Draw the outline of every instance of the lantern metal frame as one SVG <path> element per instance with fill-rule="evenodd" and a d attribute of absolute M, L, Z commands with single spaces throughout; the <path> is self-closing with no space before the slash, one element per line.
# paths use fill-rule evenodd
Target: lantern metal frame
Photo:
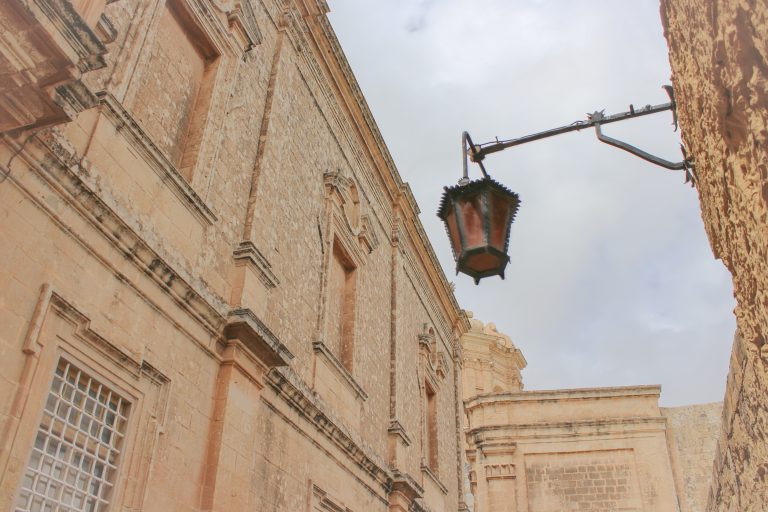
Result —
<path fill-rule="evenodd" d="M 504 272 L 510 258 L 507 254 L 511 227 L 520 205 L 520 196 L 486 174 L 482 179 L 456 185 L 452 187 L 444 187 L 444 192 L 438 212 L 438 216 L 444 222 L 456 263 L 456 273 L 462 272 L 474 278 L 476 285 L 482 278 L 498 275 L 504 280 Z M 461 199 L 480 196 L 480 207 L 479 216 L 482 220 L 482 232 L 479 244 L 469 245 L 464 213 L 459 214 Z M 484 254 L 496 258 L 499 263 L 496 267 L 485 270 L 476 270 L 466 265 L 471 259 Z M 453 210 L 460 250 L 457 254 L 448 220 Z M 493 211 L 498 200 L 503 200 L 506 207 L 506 214 L 504 219 L 494 218 Z M 501 236 L 503 247 L 497 247 L 493 240 L 493 230 L 497 223 L 502 223 L 503 229 Z"/>

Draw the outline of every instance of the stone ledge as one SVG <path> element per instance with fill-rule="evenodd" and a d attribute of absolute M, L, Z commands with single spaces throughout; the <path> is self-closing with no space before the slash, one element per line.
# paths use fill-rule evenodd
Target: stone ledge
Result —
<path fill-rule="evenodd" d="M 270 263 L 258 249 L 253 242 L 247 240 L 241 242 L 239 246 L 234 250 L 233 254 L 234 260 L 242 260 L 250 263 L 259 274 L 259 278 L 267 288 L 276 288 L 280 281 L 273 271 Z"/>
<path fill-rule="evenodd" d="M 402 492 L 408 499 L 412 501 L 423 496 L 424 492 L 423 488 L 412 476 L 407 473 L 403 473 L 396 469 L 393 470 L 392 491 Z"/>
<path fill-rule="evenodd" d="M 224 329 L 224 335 L 229 339 L 239 339 L 249 351 L 269 368 L 287 366 L 294 357 L 293 355 L 266 326 L 262 323 L 250 309 L 235 309 L 229 312 L 227 323 Z"/>
<path fill-rule="evenodd" d="M 386 469 L 386 465 L 375 453 L 372 448 L 367 446 L 343 425 L 341 421 L 331 412 L 331 408 L 322 401 L 290 367 L 272 369 L 267 376 L 267 383 L 301 415 L 337 446 L 353 461 L 381 486 L 384 491 L 390 493 L 393 480 L 391 473 Z"/>
<path fill-rule="evenodd" d="M 597 436 L 634 433 L 645 434 L 652 432 L 666 432 L 666 418 L 661 417 L 647 417 L 621 418 L 606 420 L 595 420 L 565 421 L 517 424 L 493 425 L 473 428 L 465 431 L 467 435 L 472 437 L 475 445 L 491 442 L 507 438 L 519 440 L 526 438 L 538 439 L 543 438 L 584 436 Z M 530 431 L 532 435 L 527 434 L 526 431 Z M 541 433 L 548 430 L 547 434 Z"/>
<path fill-rule="evenodd" d="M 405 429 L 402 425 L 397 419 L 392 419 L 388 431 L 389 434 L 398 436 L 406 446 L 411 446 L 412 442 Z"/>
<path fill-rule="evenodd" d="M 113 123 L 117 132 L 122 134 L 133 147 L 139 150 L 139 153 L 150 166 L 158 175 L 162 181 L 198 219 L 207 225 L 213 225 L 218 219 L 214 213 L 205 203 L 160 149 L 154 144 L 152 140 L 131 115 L 113 95 L 104 91 L 97 93 L 100 103 L 106 107 L 105 114 Z"/>
<path fill-rule="evenodd" d="M 321 355 L 328 362 L 338 375 L 342 377 L 343 381 L 353 390 L 358 397 L 364 401 L 367 400 L 368 396 L 364 389 L 359 385 L 351 374 L 342 364 L 338 359 L 328 348 L 322 341 L 317 341 L 312 343 L 314 352 Z"/>
<path fill-rule="evenodd" d="M 426 465 L 422 462 L 420 469 L 421 469 L 422 473 L 427 475 L 437 486 L 444 495 L 448 495 L 448 490 L 446 486 L 440 481 L 438 477 L 429 466 Z"/>
<path fill-rule="evenodd" d="M 570 400 L 644 396 L 659 397 L 662 387 L 658 385 L 644 385 L 640 386 L 608 387 L 604 388 L 584 388 L 549 390 L 526 391 L 505 393 L 491 393 L 478 395 L 464 401 L 465 407 L 469 409 L 487 404 L 497 405 L 503 403 L 533 401 L 547 401 Z"/>
<path fill-rule="evenodd" d="M 58 0 L 35 0 L 33 3 L 40 11 L 53 25 L 79 59 L 75 64 L 80 72 L 85 72 L 102 68 L 107 65 L 103 55 L 107 53 L 107 49 L 74 8 L 70 2 Z M 26 12 L 38 13 L 30 9 L 30 2 L 23 2 Z"/>

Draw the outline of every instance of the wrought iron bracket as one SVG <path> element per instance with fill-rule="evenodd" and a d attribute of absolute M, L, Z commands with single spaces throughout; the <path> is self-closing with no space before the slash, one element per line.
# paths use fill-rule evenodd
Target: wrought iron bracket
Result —
<path fill-rule="evenodd" d="M 628 111 L 606 116 L 603 111 L 597 111 L 587 115 L 587 121 L 580 120 L 568 125 L 508 140 L 496 140 L 491 142 L 475 145 L 467 132 L 463 132 L 462 137 L 463 167 L 463 177 L 460 184 L 469 182 L 467 164 L 468 159 L 478 164 L 484 176 L 488 176 L 482 162 L 487 155 L 515 146 L 574 131 L 579 131 L 585 128 L 594 127 L 598 139 L 602 142 L 626 151 L 649 162 L 670 170 L 681 170 L 685 172 L 685 183 L 695 184 L 694 166 L 692 160 L 688 159 L 684 148 L 681 144 L 683 160 L 679 162 L 673 162 L 651 154 L 630 144 L 608 136 L 602 132 L 602 125 L 634 118 L 666 111 L 672 111 L 674 130 L 677 131 L 677 117 L 674 93 L 671 86 L 666 85 L 662 87 L 668 93 L 670 100 L 667 104 L 650 105 L 637 109 L 631 104 Z"/>

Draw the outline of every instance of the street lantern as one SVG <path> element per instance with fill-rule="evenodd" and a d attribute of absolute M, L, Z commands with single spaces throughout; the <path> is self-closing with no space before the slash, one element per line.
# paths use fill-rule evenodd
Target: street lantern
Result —
<path fill-rule="evenodd" d="M 462 272 L 474 278 L 476 285 L 482 278 L 498 275 L 503 279 L 506 266 L 509 261 L 507 253 L 511 224 L 517 212 L 520 202 L 518 195 L 490 178 L 483 164 L 483 159 L 488 155 L 515 146 L 570 132 L 593 127 L 599 141 L 626 151 L 649 162 L 672 171 L 684 171 L 686 183 L 694 185 L 693 162 L 689 160 L 682 145 L 683 161 L 672 162 L 651 154 L 627 143 L 605 135 L 602 130 L 603 125 L 666 111 L 671 111 L 673 115 L 673 124 L 677 130 L 676 105 L 672 86 L 663 86 L 670 99 L 668 103 L 637 108 L 629 105 L 629 111 L 607 116 L 601 110 L 588 115 L 587 121 L 577 121 L 571 124 L 513 139 L 501 140 L 475 145 L 466 131 L 462 135 L 463 177 L 455 187 L 445 187 L 438 214 L 445 224 L 457 265 L 457 273 Z M 471 181 L 468 176 L 468 158 L 478 165 L 483 175 L 482 179 Z"/>
<path fill-rule="evenodd" d="M 498 275 L 503 279 L 506 266 L 509 260 L 507 253 L 510 228 L 520 203 L 518 195 L 486 175 L 481 179 L 445 188 L 438 214 L 445 224 L 457 265 L 457 273 L 462 272 L 474 278 L 477 285 L 481 278 Z"/>

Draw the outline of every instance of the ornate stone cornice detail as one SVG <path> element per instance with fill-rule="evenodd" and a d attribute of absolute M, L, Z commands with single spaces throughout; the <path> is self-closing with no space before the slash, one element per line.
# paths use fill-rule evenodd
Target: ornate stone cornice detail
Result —
<path fill-rule="evenodd" d="M 560 421 L 534 423 L 514 424 L 484 426 L 473 428 L 466 432 L 467 438 L 476 446 L 483 446 L 491 449 L 504 444 L 510 444 L 512 439 L 536 438 L 563 438 L 601 436 L 616 434 L 646 434 L 652 432 L 665 432 L 667 427 L 666 418 L 662 417 L 631 417 L 624 418 L 596 420 Z"/>
<path fill-rule="evenodd" d="M 420 356 L 425 371 L 431 382 L 436 383 L 442 382 L 447 377 L 449 363 L 447 358 L 443 352 L 438 347 L 434 330 L 428 324 L 424 324 L 422 332 L 418 336 Z"/>
<path fill-rule="evenodd" d="M 78 113 L 91 108 L 99 104 L 98 97 L 90 91 L 86 85 L 79 80 L 74 80 L 56 87 L 52 97 L 53 102 L 60 107 L 66 116 L 73 119 Z"/>
<path fill-rule="evenodd" d="M 516 477 L 516 469 L 514 464 L 491 464 L 484 466 L 486 480 L 501 479 L 510 479 Z"/>
<path fill-rule="evenodd" d="M 364 259 L 360 257 L 363 253 L 370 254 L 379 246 L 379 240 L 371 216 L 367 213 L 361 213 L 364 207 L 361 200 L 359 192 L 354 180 L 338 168 L 337 170 L 328 171 L 323 174 L 323 178 L 326 191 L 326 200 L 334 217 L 339 220 L 347 239 L 357 239 L 357 248 L 348 247 L 353 254 L 349 254 L 359 263 L 364 263 Z M 344 240 L 348 245 L 350 240 Z"/>
<path fill-rule="evenodd" d="M 392 491 L 401 493 L 409 500 L 413 502 L 422 497 L 424 493 L 424 489 L 412 476 L 397 469 L 394 469 L 392 475 Z"/>
<path fill-rule="evenodd" d="M 237 0 L 227 13 L 227 17 L 231 30 L 235 31 L 239 38 L 244 43 L 242 51 L 249 51 L 254 47 L 262 43 L 263 37 L 256 20 L 251 3 L 250 1 Z"/>
<path fill-rule="evenodd" d="M 237 338 L 268 368 L 283 366 L 287 366 L 294 357 L 291 353 L 258 317 L 249 309 L 240 308 L 230 311 L 224 331 L 224 335 L 229 339 Z"/>
<path fill-rule="evenodd" d="M 182 270 L 171 264 L 145 241 L 145 237 L 138 233 L 121 218 L 82 178 L 86 175 L 80 168 L 79 159 L 68 141 L 55 128 L 37 132 L 35 139 L 47 152 L 46 159 L 42 161 L 31 155 L 24 160 L 41 178 L 62 195 L 123 254 L 173 298 L 176 303 L 200 322 L 211 334 L 220 335 L 227 309 L 223 301 L 200 283 L 192 285 L 193 277 L 182 274 Z M 28 151 L 10 139 L 5 140 L 18 151 L 20 156 L 26 156 Z"/>
<path fill-rule="evenodd" d="M 59 0 L 34 0 L 33 4 L 42 12 L 58 31 L 78 57 L 76 64 L 78 70 L 82 73 L 104 67 L 106 63 L 104 56 L 108 50 L 91 29 L 84 21 L 74 8 L 72 3 Z M 29 7 L 29 2 L 24 2 Z"/>
<path fill-rule="evenodd" d="M 395 419 L 390 421 L 390 425 L 388 428 L 388 433 L 391 435 L 395 435 L 399 437 L 406 446 L 410 446 L 412 444 L 412 440 L 399 420 Z"/>
<path fill-rule="evenodd" d="M 336 418 L 329 407 L 289 368 L 276 368 L 269 372 L 267 379 L 270 386 L 305 418 L 311 423 L 382 487 L 386 494 L 390 492 L 393 480 L 392 475 L 386 468 L 385 463 L 375 454 L 371 448 L 366 446 Z"/>
<path fill-rule="evenodd" d="M 379 240 L 374 230 L 373 225 L 368 215 L 366 214 L 361 216 L 359 233 L 357 235 L 359 240 L 367 250 L 368 254 L 372 252 L 379 246 Z"/>
<path fill-rule="evenodd" d="M 272 270 L 271 264 L 267 260 L 251 241 L 242 241 L 232 254 L 235 260 L 245 261 L 253 266 L 257 270 L 259 277 L 263 284 L 269 288 L 275 288 L 280 282 Z"/>

